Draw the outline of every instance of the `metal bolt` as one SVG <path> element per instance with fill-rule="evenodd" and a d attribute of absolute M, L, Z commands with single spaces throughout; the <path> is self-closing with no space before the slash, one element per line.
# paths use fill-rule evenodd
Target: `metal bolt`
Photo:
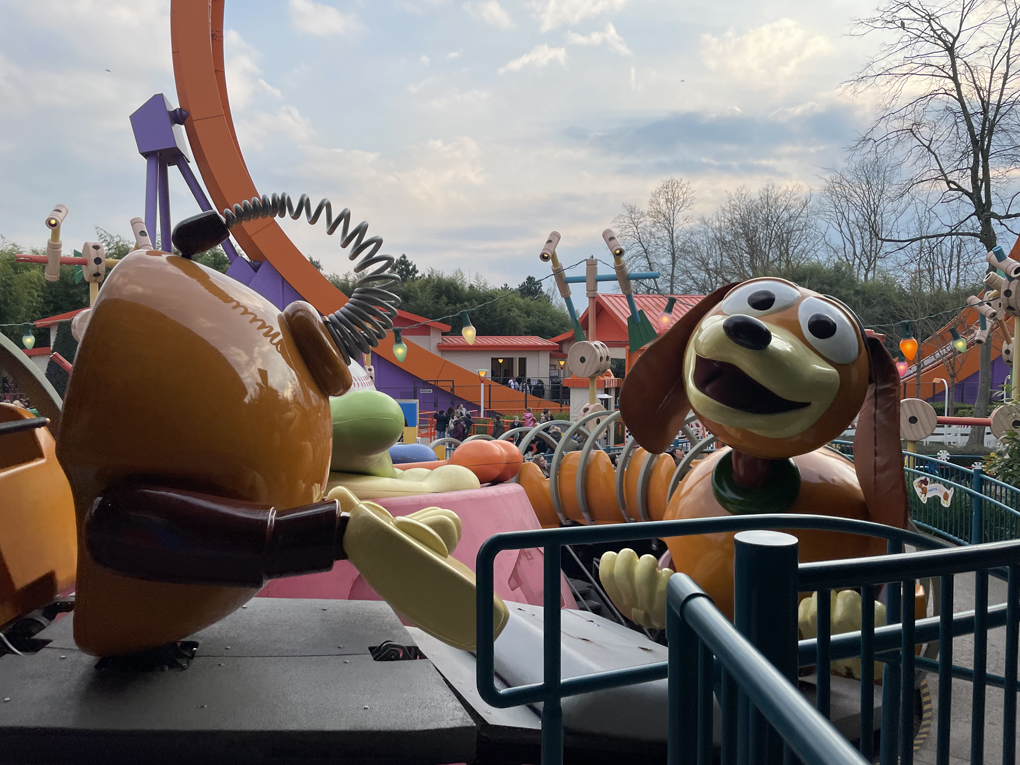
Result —
<path fill-rule="evenodd" d="M 230 650 L 231 648 L 231 646 L 225 646 L 225 650 Z"/>
<path fill-rule="evenodd" d="M 3 699 L 4 703 L 10 702 L 10 697 L 6 697 Z"/>
<path fill-rule="evenodd" d="M 369 708 L 368 704 L 367 706 L 366 704 L 363 708 L 364 710 L 368 710 Z"/>
<path fill-rule="evenodd" d="M 59 659 L 66 659 L 66 655 L 60 655 Z"/>
<path fill-rule="evenodd" d="M 220 662 L 219 664 L 218 662 L 218 666 L 222 667 L 223 665 L 224 667 L 224 663 Z"/>

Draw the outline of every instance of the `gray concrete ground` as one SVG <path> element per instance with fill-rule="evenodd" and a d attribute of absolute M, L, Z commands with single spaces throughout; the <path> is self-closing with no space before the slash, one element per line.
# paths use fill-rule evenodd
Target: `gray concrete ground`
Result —
<path fill-rule="evenodd" d="M 972 686 L 970 682 L 954 678 L 952 686 L 951 734 L 949 745 L 950 765 L 958 765 L 971 762 L 971 732 Z M 985 701 L 984 750 L 985 763 L 1002 763 L 1003 690 L 989 686 L 986 691 Z M 930 673 L 927 679 L 932 694 L 933 712 L 931 728 L 927 738 L 915 756 L 915 762 L 921 765 L 934 765 L 936 761 L 937 743 L 938 676 Z M 1005 628 L 988 631 L 987 672 L 1002 675 L 1005 663 Z M 954 611 L 968 610 L 974 608 L 974 574 L 962 574 L 955 577 Z M 955 638 L 953 649 L 953 664 L 965 667 L 973 667 L 974 640 L 972 636 Z M 989 586 L 989 605 L 1001 604 L 1006 598 L 1006 583 L 990 577 Z"/>

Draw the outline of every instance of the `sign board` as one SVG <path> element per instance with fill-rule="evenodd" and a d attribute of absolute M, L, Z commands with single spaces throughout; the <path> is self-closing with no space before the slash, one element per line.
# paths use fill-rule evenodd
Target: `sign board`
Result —
<path fill-rule="evenodd" d="M 915 492 L 922 503 L 926 505 L 929 497 L 938 497 L 943 507 L 947 508 L 951 506 L 953 495 L 956 488 L 948 488 L 939 483 L 933 482 L 931 478 L 927 476 L 919 476 L 912 483 Z"/>

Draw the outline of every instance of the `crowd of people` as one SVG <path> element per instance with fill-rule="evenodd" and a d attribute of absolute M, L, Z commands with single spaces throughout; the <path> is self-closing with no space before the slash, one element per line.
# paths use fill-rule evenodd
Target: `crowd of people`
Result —
<path fill-rule="evenodd" d="M 473 418 L 470 412 L 462 404 L 455 409 L 452 405 L 446 410 L 440 410 L 434 413 L 433 418 L 436 423 L 436 438 L 450 437 L 462 441 L 470 434 Z"/>
<path fill-rule="evenodd" d="M 506 380 L 504 384 L 513 390 L 516 390 L 541 398 L 545 397 L 545 382 L 541 379 L 530 380 L 530 378 L 519 377 Z"/>

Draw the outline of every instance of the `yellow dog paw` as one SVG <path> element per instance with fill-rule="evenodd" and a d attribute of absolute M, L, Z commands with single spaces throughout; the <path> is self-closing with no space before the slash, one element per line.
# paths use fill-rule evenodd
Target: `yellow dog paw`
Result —
<path fill-rule="evenodd" d="M 462 525 L 456 513 L 439 508 L 427 508 L 410 515 L 395 518 L 381 506 L 371 502 L 361 502 L 351 510 L 343 542 L 344 552 L 372 587 L 393 609 L 418 625 L 422 630 L 454 647 L 472 651 L 476 645 L 476 589 L 474 572 L 450 555 L 460 538 Z M 494 635 L 499 636 L 509 617 L 508 609 L 498 596 L 494 596 Z"/>
<path fill-rule="evenodd" d="M 658 561 L 651 555 L 638 556 L 631 548 L 625 548 L 619 553 L 607 552 L 602 555 L 599 570 L 600 580 L 613 603 L 624 616 L 643 627 L 651 629 L 665 629 L 667 583 L 674 571 L 658 568 Z"/>

